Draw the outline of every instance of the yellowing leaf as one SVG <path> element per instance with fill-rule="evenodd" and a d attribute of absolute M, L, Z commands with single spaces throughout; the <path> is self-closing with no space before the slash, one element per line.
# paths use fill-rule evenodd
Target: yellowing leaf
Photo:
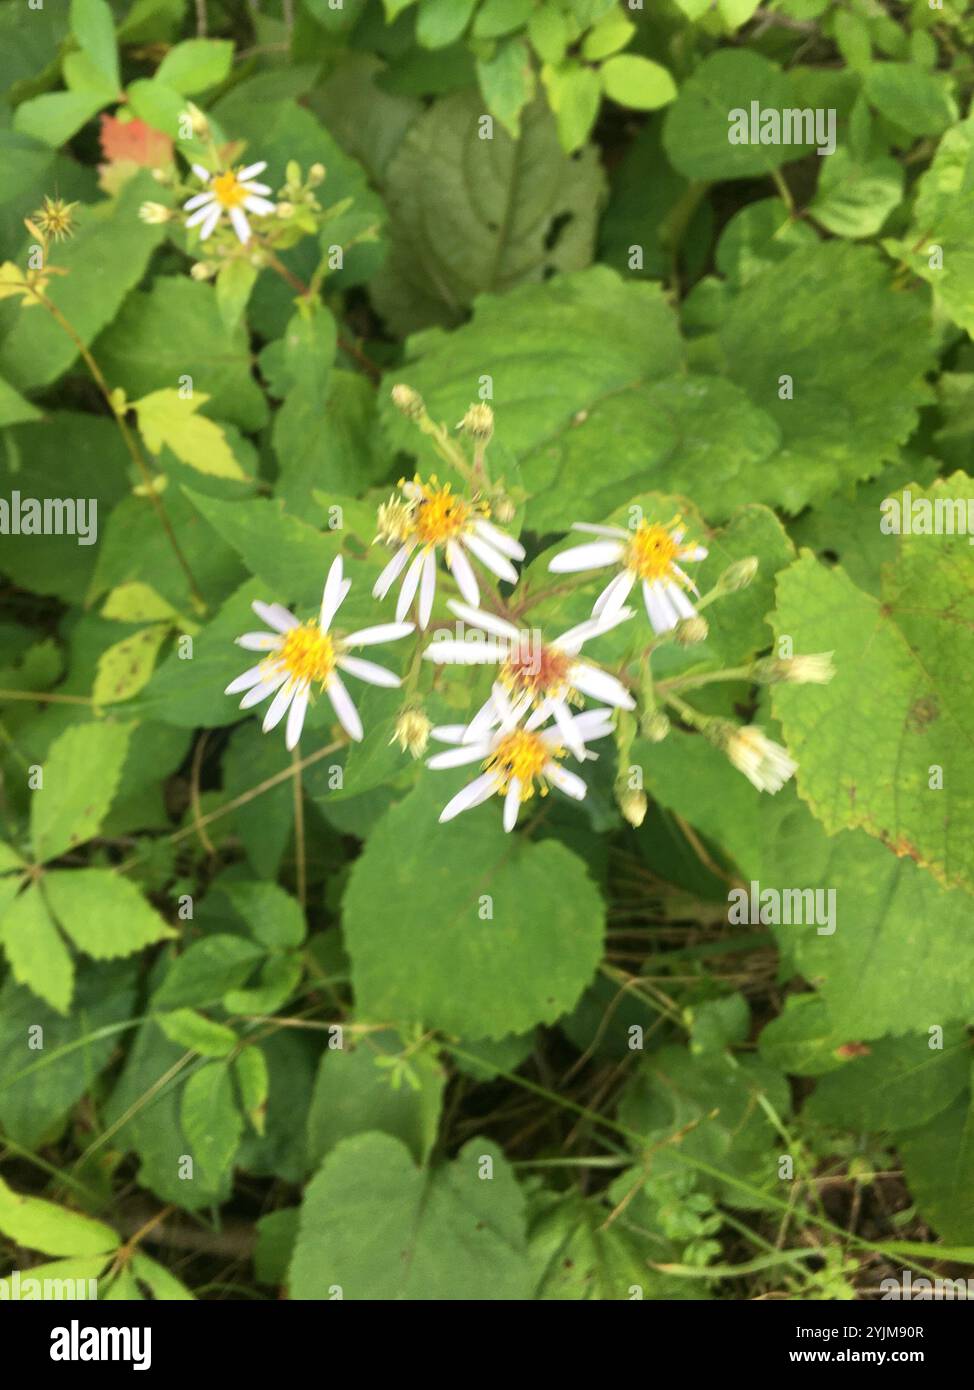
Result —
<path fill-rule="evenodd" d="M 169 388 L 152 392 L 131 404 L 138 414 L 139 427 L 149 451 L 157 456 L 165 445 L 184 463 L 207 475 L 244 480 L 247 476 L 235 459 L 221 427 L 213 421 L 197 413 L 210 397 L 204 393 L 196 393 L 190 398 L 181 397 L 177 390 Z"/>
<path fill-rule="evenodd" d="M 177 612 L 150 584 L 139 581 L 131 581 L 118 586 L 109 593 L 102 609 L 102 617 L 125 622 L 156 621 L 179 618 Z"/>
<path fill-rule="evenodd" d="M 95 705 L 100 706 L 126 700 L 141 690 L 151 677 L 159 650 L 170 630 L 170 623 L 164 622 L 146 627 L 114 644 L 104 651 L 99 658 L 92 696 Z"/>

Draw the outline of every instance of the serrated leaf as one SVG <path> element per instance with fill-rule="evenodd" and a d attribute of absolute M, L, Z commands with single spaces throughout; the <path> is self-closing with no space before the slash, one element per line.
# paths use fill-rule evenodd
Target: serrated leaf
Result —
<path fill-rule="evenodd" d="M 922 1215 L 945 1241 L 959 1244 L 974 1241 L 974 1106 L 969 1089 L 954 1104 L 923 1127 L 899 1136 L 897 1144 L 910 1190 Z"/>
<path fill-rule="evenodd" d="M 898 1132 L 923 1126 L 950 1106 L 969 1085 L 971 1070 L 970 1046 L 965 1030 L 957 1024 L 944 1030 L 941 1046 L 931 1047 L 931 1038 L 924 1033 L 874 1041 L 868 1053 L 848 1059 L 842 1066 L 821 1078 L 802 1113 L 819 1122 L 848 1129 Z"/>
<path fill-rule="evenodd" d="M 243 1118 L 237 1105 L 229 1065 L 225 1062 L 214 1061 L 191 1073 L 183 1090 L 180 1112 L 181 1121 L 200 1180 L 207 1186 L 219 1186 L 232 1170 L 233 1162 L 243 1131 Z"/>
<path fill-rule="evenodd" d="M 277 884 L 270 882 L 246 882 L 236 881 L 223 885 L 223 891 L 247 925 L 255 940 L 272 950 L 280 950 L 301 945 L 306 933 L 306 924 L 304 914 L 298 901 Z"/>
<path fill-rule="evenodd" d="M 233 43 L 227 40 L 196 38 L 178 43 L 166 53 L 156 73 L 157 79 L 184 95 L 191 95 L 218 84 L 226 78 L 230 70 L 233 56 Z"/>
<path fill-rule="evenodd" d="M 465 1037 L 500 1037 L 551 1020 L 571 1008 L 592 976 L 601 952 L 604 906 L 582 862 L 553 839 L 536 845 L 503 833 L 498 806 L 487 804 L 443 826 L 437 823 L 438 809 L 457 788 L 428 778 L 378 823 L 351 874 L 344 902 L 345 941 L 352 960 L 356 999 L 365 1016 L 423 1023 Z"/>
<path fill-rule="evenodd" d="M 74 965 L 70 954 L 49 915 L 39 889 L 31 887 L 19 894 L 0 916 L 0 940 L 15 980 L 29 989 L 59 1014 L 66 1016 L 71 999 L 74 980 Z"/>
<path fill-rule="evenodd" d="M 165 445 L 184 463 L 206 475 L 243 480 L 248 477 L 236 460 L 222 428 L 214 421 L 197 413 L 210 397 L 204 393 L 196 392 L 189 398 L 182 396 L 178 390 L 167 388 L 150 393 L 130 405 L 137 412 L 140 431 L 150 452 L 158 455 Z"/>
<path fill-rule="evenodd" d="M 790 105 L 789 83 L 776 64 L 751 49 L 721 48 L 702 60 L 681 88 L 677 100 L 668 108 L 662 139 L 671 164 L 687 178 L 713 180 L 748 178 L 767 173 L 804 153 L 804 147 L 779 144 L 731 144 L 732 115 L 736 110 L 750 114 L 754 102 L 763 110 L 780 111 Z M 760 132 L 750 132 L 752 140 Z"/>
<path fill-rule="evenodd" d="M 87 1216 L 43 1199 L 19 1194 L 0 1177 L 0 1231 L 19 1245 L 51 1255 L 85 1256 L 110 1252 L 118 1247 L 118 1236 L 111 1228 Z"/>
<path fill-rule="evenodd" d="M 39 861 L 50 860 L 94 837 L 112 801 L 128 749 L 131 726 L 109 723 L 93 722 L 68 728 L 52 744 L 43 766 L 43 784 L 31 793 L 31 835 L 34 852 Z"/>
<path fill-rule="evenodd" d="M 157 1013 L 154 1018 L 168 1039 L 182 1047 L 199 1053 L 203 1056 L 221 1058 L 227 1056 L 237 1044 L 238 1038 L 233 1029 L 208 1018 L 189 1007 L 168 1012 Z"/>
<path fill-rule="evenodd" d="M 481 1300 L 526 1298 L 530 1286 L 525 1247 L 523 1199 L 510 1167 L 492 1142 L 477 1138 L 466 1145 L 454 1162 L 426 1171 L 415 1168 L 406 1147 L 388 1135 L 366 1134 L 344 1140 L 333 1150 L 305 1191 L 290 1278 L 290 1294 L 295 1299 L 327 1299 L 336 1284 L 345 1299 Z M 485 1181 L 478 1176 L 484 1156 L 492 1160 L 493 1176 Z"/>
<path fill-rule="evenodd" d="M 176 934 L 148 902 L 132 882 L 108 869 L 86 868 L 74 870 L 55 870 L 44 874 L 43 889 L 55 917 L 77 947 L 96 959 L 107 959 L 131 954 L 147 945 Z"/>
<path fill-rule="evenodd" d="M 267 1062 L 261 1049 L 255 1045 L 244 1048 L 235 1059 L 235 1072 L 242 1099 L 245 1114 L 259 1136 L 265 1133 L 266 1110 L 270 1086 L 270 1077 Z"/>
<path fill-rule="evenodd" d="M 392 245 L 388 266 L 372 281 L 371 292 L 379 311 L 398 332 L 436 323 L 455 324 L 480 292 L 507 290 L 521 283 L 544 279 L 554 270 L 576 270 L 591 261 L 603 180 L 592 148 L 573 161 L 560 150 L 554 121 L 544 102 L 536 102 L 524 113 L 522 138 L 515 142 L 505 131 L 496 131 L 492 140 L 477 138 L 483 103 L 476 93 L 460 92 L 441 99 L 414 123 L 385 173 Z"/>

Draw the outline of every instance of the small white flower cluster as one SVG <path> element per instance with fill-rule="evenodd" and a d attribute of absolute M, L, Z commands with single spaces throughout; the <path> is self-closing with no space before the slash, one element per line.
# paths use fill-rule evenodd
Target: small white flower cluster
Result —
<path fill-rule="evenodd" d="M 441 553 L 462 597 L 446 602 L 464 630 L 460 635 L 434 636 L 422 656 L 436 665 L 490 665 L 496 672 L 489 697 L 466 723 L 432 727 L 415 705 L 408 706 L 393 739 L 418 757 L 430 736 L 450 747 L 428 759 L 427 767 L 441 770 L 480 762 L 482 771 L 447 803 L 439 818 L 444 822 L 497 794 L 503 798 L 503 828 L 512 830 L 523 804 L 552 785 L 577 801 L 587 794 L 584 780 L 561 763 L 570 754 L 579 764 L 597 757 L 587 745 L 613 733 L 616 710 L 632 711 L 637 704 L 624 681 L 581 654 L 583 646 L 636 616 L 625 602 L 638 582 L 652 632 L 661 637 L 684 624 L 705 626 L 689 596 L 699 591 L 681 565 L 705 559 L 705 547 L 684 542 L 685 531 L 678 517 L 667 525 L 641 520 L 634 529 L 577 523 L 573 529 L 597 535 L 598 540 L 567 549 L 551 559 L 549 570 L 557 574 L 611 567 L 614 572 L 586 620 L 551 638 L 480 606 L 481 590 L 475 564 L 513 586 L 519 578 L 514 562 L 525 559 L 524 547 L 493 522 L 487 495 L 474 489 L 473 499 L 454 492 L 448 482 L 402 480 L 389 502 L 379 508 L 376 539 L 395 548 L 372 590 L 382 600 L 401 578 L 394 621 L 342 636 L 331 626 L 350 587 L 338 557 L 328 573 L 318 619 L 303 624 L 280 604 L 253 603 L 271 631 L 243 635 L 238 644 L 268 655 L 227 687 L 226 694 L 243 693 L 242 709 L 273 696 L 262 726 L 266 732 L 287 716 L 286 745 L 296 747 L 315 685 L 326 692 L 343 730 L 355 741 L 363 737 L 362 724 L 339 671 L 376 685 L 399 687 L 398 675 L 350 653 L 357 647 L 397 640 L 430 625 Z M 761 790 L 776 792 L 796 769 L 787 752 L 756 728 L 728 726 L 719 741 L 733 764 Z M 406 621 L 415 604 L 417 623 Z M 825 680 L 827 662 L 815 671 Z M 586 698 L 600 703 L 585 710 Z M 416 410 L 412 392 L 406 404 Z"/>

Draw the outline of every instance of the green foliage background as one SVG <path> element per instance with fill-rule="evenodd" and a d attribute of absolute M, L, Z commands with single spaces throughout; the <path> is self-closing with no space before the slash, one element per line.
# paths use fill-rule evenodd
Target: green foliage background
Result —
<path fill-rule="evenodd" d="M 71 329 L 0 282 L 0 495 L 98 498 L 98 544 L 63 536 L 0 536 L 0 1169 L 0 1258 L 7 1268 L 97 1278 L 105 1298 L 271 1297 L 577 1299 L 873 1296 L 883 1276 L 974 1264 L 974 1158 L 969 1025 L 974 1024 L 973 566 L 967 535 L 883 535 L 879 504 L 890 495 L 967 502 L 974 419 L 974 133 L 970 6 L 861 0 L 367 0 L 189 4 L 184 0 L 5 0 L 0 10 L 0 231 L 4 259 L 25 272 L 44 195 L 80 204 L 46 293 Z M 430 773 L 391 743 L 402 696 L 380 689 L 361 697 L 367 742 L 338 752 L 326 700 L 308 716 L 299 784 L 286 750 L 225 696 L 255 597 L 313 611 L 330 560 L 344 554 L 354 627 L 377 621 L 374 510 L 402 473 L 436 466 L 429 440 L 393 408 L 391 385 L 407 381 L 451 428 L 490 377 L 497 423 L 490 455 L 516 491 L 532 586 L 572 522 L 618 517 L 636 499 L 664 519 L 679 508 L 708 548 L 702 591 L 738 558 L 759 556 L 756 582 L 712 609 L 705 643 L 663 653 L 663 677 L 745 667 L 789 638 L 796 653 L 834 651 L 835 679 L 825 686 L 701 684 L 701 710 L 764 723 L 800 763 L 794 783 L 763 796 L 691 727 L 625 752 L 644 772 L 650 808 L 640 828 L 627 825 L 614 801 L 615 752 L 603 753 L 580 807 L 551 797 L 537 821 L 505 837 L 495 804 L 437 826 L 456 776 Z M 173 198 L 149 167 L 98 147 L 102 116 L 134 116 L 192 160 L 200 144 L 180 128 L 189 101 L 279 188 L 289 161 L 326 166 L 321 233 L 281 253 L 287 277 L 244 267 L 196 280 L 179 223 L 140 221 L 141 203 Z M 750 883 L 836 891 L 838 929 L 727 924 L 728 887 Z M 834 109 L 837 149 L 727 143 L 727 111 L 751 105 Z M 437 720 L 472 711 L 470 671 L 436 681 L 424 666 L 422 695 Z M 536 616 L 561 631 L 588 614 L 595 588 L 541 604 Z M 309 310 L 294 292 L 334 246 L 344 249 Z M 84 348 L 122 404 L 114 418 L 78 349 Z M 139 430 L 151 477 L 134 470 L 124 429 Z"/>

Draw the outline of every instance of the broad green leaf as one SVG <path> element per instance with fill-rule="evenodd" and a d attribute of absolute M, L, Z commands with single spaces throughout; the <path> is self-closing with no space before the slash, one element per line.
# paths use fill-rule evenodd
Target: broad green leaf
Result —
<path fill-rule="evenodd" d="M 135 116 L 151 127 L 175 139 L 180 134 L 180 118 L 185 113 L 186 105 L 183 95 L 171 85 L 156 78 L 150 79 L 139 78 L 130 84 L 127 90 L 128 102 Z"/>
<path fill-rule="evenodd" d="M 0 918 L 0 940 L 15 980 L 29 989 L 59 1014 L 66 1016 L 73 992 L 74 968 L 71 956 L 49 915 L 40 890 L 30 886 L 16 897 Z"/>
<path fill-rule="evenodd" d="M 882 62 L 873 64 L 865 73 L 865 92 L 869 102 L 896 126 L 901 127 L 913 136 L 940 135 L 957 116 L 957 109 L 944 75 L 927 73 L 914 64 Z"/>
<path fill-rule="evenodd" d="M 152 454 L 158 455 L 165 445 L 183 462 L 206 475 L 243 480 L 247 477 L 234 456 L 223 429 L 214 421 L 197 413 L 210 397 L 204 393 L 195 391 L 191 398 L 183 397 L 177 389 L 167 388 L 151 393 L 131 403 L 138 416 L 139 428 L 147 447 Z"/>
<path fill-rule="evenodd" d="M 641 1298 L 679 1297 L 679 1291 L 668 1288 L 665 1279 L 650 1266 L 661 1256 L 659 1236 L 651 1240 L 618 1222 L 608 1224 L 609 1209 L 596 1199 L 584 1199 L 571 1192 L 559 1198 L 547 1193 L 543 1209 L 532 1218 L 529 1231 L 529 1251 L 535 1283 L 533 1298 L 538 1301 L 629 1301 L 637 1289 Z"/>
<path fill-rule="evenodd" d="M 570 58 L 556 66 L 547 66 L 541 71 L 551 108 L 556 118 L 559 140 L 564 151 L 569 154 L 584 146 L 592 130 L 600 107 L 602 91 L 598 72 Z"/>
<path fill-rule="evenodd" d="M 170 604 L 148 584 L 136 581 L 117 586 L 107 597 L 101 610 L 104 617 L 128 623 L 165 621 L 170 622 L 179 616 Z"/>
<path fill-rule="evenodd" d="M 164 198 L 164 192 L 146 171 L 126 183 L 117 198 L 79 208 L 77 235 L 58 248 L 57 263 L 71 273 L 53 279 L 46 292 L 85 344 L 89 344 L 114 317 L 128 292 L 141 280 L 151 254 L 165 236 L 164 226 L 149 226 L 140 220 L 137 212 L 143 200 Z M 73 341 L 50 316 L 36 308 L 22 313 L 0 348 L 0 371 L 15 388 L 29 390 L 49 385 L 74 363 L 79 353 Z"/>
<path fill-rule="evenodd" d="M 43 1199 L 19 1194 L 0 1177 L 0 1231 L 19 1245 L 48 1254 L 84 1256 L 112 1251 L 119 1245 L 118 1237 L 110 1227 L 87 1216 Z"/>
<path fill-rule="evenodd" d="M 39 861 L 55 859 L 67 850 L 85 842 L 96 834 L 114 796 L 128 748 L 131 726 L 100 722 L 91 722 L 66 729 L 53 744 L 43 767 L 43 784 L 31 793 L 31 834 L 34 851 Z"/>
<path fill-rule="evenodd" d="M 600 74 L 603 88 L 607 96 L 621 105 L 640 110 L 657 110 L 671 103 L 677 97 L 677 87 L 668 70 L 660 64 L 635 54 L 620 54 L 609 58 L 601 65 Z"/>
<path fill-rule="evenodd" d="M 748 131 L 754 143 L 731 143 L 734 113 L 743 112 L 750 118 L 752 103 L 764 110 L 780 111 L 791 106 L 789 84 L 777 65 L 751 49 L 723 48 L 709 55 L 698 65 L 680 89 L 677 100 L 668 108 L 662 140 L 671 163 L 679 172 L 692 179 L 719 180 L 749 178 L 765 174 L 787 162 L 801 157 L 806 151 L 804 145 L 759 144 L 760 131 Z"/>
<path fill-rule="evenodd" d="M 527 1298 L 530 1285 L 525 1245 L 523 1198 L 510 1168 L 493 1142 L 477 1138 L 466 1144 L 454 1161 L 431 1170 L 416 1169 L 406 1147 L 390 1136 L 372 1133 L 343 1140 L 330 1154 L 304 1193 L 298 1236 L 291 1266 L 290 1291 L 293 1299 L 327 1299 L 337 1284 L 344 1299 L 487 1300 Z M 486 1158 L 492 1164 L 492 1176 L 484 1178 Z"/>
<path fill-rule="evenodd" d="M 448 46 L 461 36 L 471 17 L 476 5 L 476 0 L 419 0 L 419 9 L 416 28 L 416 38 L 419 44 L 428 49 L 440 49 Z"/>
<path fill-rule="evenodd" d="M 216 1187 L 222 1184 L 232 1169 L 234 1157 L 242 1134 L 244 1121 L 236 1102 L 229 1064 L 215 1060 L 192 1072 L 183 1090 L 180 1113 L 181 1121 L 200 1180 L 207 1186 Z"/>
<path fill-rule="evenodd" d="M 582 45 L 582 55 L 587 62 L 598 62 L 625 47 L 636 30 L 636 26 L 621 7 L 613 6 L 593 27 L 585 36 Z"/>
<path fill-rule="evenodd" d="M 109 1062 L 125 1032 L 113 1026 L 126 1021 L 135 1012 L 135 982 L 130 966 L 80 967 L 69 1017 L 62 1017 L 41 1002 L 29 989 L 21 988 L 9 977 L 0 991 L 0 1048 L 6 1060 L 0 1084 L 0 1124 L 8 1137 L 33 1149 L 63 1123 L 64 1118 Z"/>
<path fill-rule="evenodd" d="M 941 1046 L 931 1047 L 932 1039 L 924 1033 L 874 1041 L 868 1054 L 847 1059 L 842 1066 L 821 1078 L 802 1113 L 810 1118 L 840 1128 L 896 1132 L 921 1127 L 940 1114 L 968 1087 L 971 1071 L 970 1045 L 965 1030 L 957 1024 L 945 1030 Z"/>
<path fill-rule="evenodd" d="M 223 884 L 223 890 L 238 913 L 246 922 L 255 940 L 273 951 L 301 945 L 306 933 L 304 914 L 297 900 L 273 882 L 237 882 Z"/>
<path fill-rule="evenodd" d="M 172 630 L 169 623 L 160 623 L 144 628 L 112 645 L 100 657 L 92 694 L 93 704 L 103 706 L 128 700 L 144 687 L 151 677 L 160 648 Z"/>
<path fill-rule="evenodd" d="M 489 58 L 478 59 L 476 69 L 480 89 L 489 111 L 497 118 L 516 141 L 521 135 L 521 115 L 535 93 L 536 81 L 529 48 L 523 37 L 511 37 L 500 41 Z"/>
<path fill-rule="evenodd" d="M 244 1112 L 256 1132 L 263 1136 L 265 1129 L 265 1117 L 270 1085 L 269 1069 L 263 1052 L 258 1046 L 247 1046 L 239 1053 L 234 1062 L 236 1079 L 240 1091 Z"/>
<path fill-rule="evenodd" d="M 4 428 L 25 422 L 40 420 L 42 416 L 41 412 L 27 401 L 8 383 L 0 377 L 0 427 Z"/>
<path fill-rule="evenodd" d="M 308 1116 L 308 1158 L 315 1166 L 341 1141 L 366 1131 L 378 1131 L 403 1141 L 416 1161 L 425 1164 L 436 1139 L 446 1077 L 434 1054 L 428 1048 L 417 1052 L 410 1061 L 414 1083 L 405 1082 L 393 1089 L 390 1070 L 378 1064 L 403 1052 L 406 1044 L 400 1035 L 390 1030 L 364 1031 L 360 1034 L 347 1029 L 341 1048 L 326 1047 L 322 1054 Z"/>
<path fill-rule="evenodd" d="M 974 1107 L 968 1090 L 947 1110 L 939 1114 L 923 1127 L 898 1136 L 897 1143 L 909 1189 L 923 1217 L 944 1241 L 959 1244 L 974 1241 Z"/>
<path fill-rule="evenodd" d="M 502 831 L 499 803 L 479 807 L 444 825 L 436 823 L 439 809 L 458 788 L 458 777 L 428 778 L 378 823 L 351 875 L 344 902 L 345 941 L 352 960 L 356 1000 L 364 1016 L 418 1022 L 465 1037 L 499 1037 L 550 1021 L 571 1008 L 594 972 L 602 948 L 603 906 L 582 862 L 554 839 L 535 844 Z"/>
<path fill-rule="evenodd" d="M 840 147 L 823 162 L 816 195 L 809 207 L 809 215 L 823 227 L 837 235 L 858 239 L 877 234 L 889 216 L 899 204 L 903 194 L 903 169 L 895 159 L 883 157 L 862 164 L 855 160 L 846 149 Z"/>
<path fill-rule="evenodd" d="M 242 318 L 258 275 L 257 269 L 248 261 L 241 258 L 235 258 L 222 262 L 215 280 L 216 298 L 221 317 L 226 328 L 232 331 Z"/>
<path fill-rule="evenodd" d="M 131 1267 L 131 1272 L 136 1279 L 151 1290 L 155 1300 L 164 1301 L 183 1301 L 194 1300 L 194 1295 L 165 1267 L 139 1250 L 134 1256 Z"/>
<path fill-rule="evenodd" d="M 253 431 L 265 424 L 269 413 L 262 392 L 253 378 L 249 340 L 243 323 L 231 330 L 220 315 L 219 288 L 184 277 L 158 276 L 146 292 L 137 291 L 127 299 L 118 316 L 93 347 L 94 355 L 113 385 L 120 385 L 131 399 L 160 388 L 183 384 L 207 394 L 210 411 L 215 417 L 238 425 L 242 430 Z M 235 260 L 226 265 L 244 264 Z"/>
<path fill-rule="evenodd" d="M 556 0 L 545 0 L 533 10 L 527 25 L 528 37 L 538 56 L 547 64 L 559 64 L 563 59 L 569 43 L 570 31 L 568 18 L 559 6 Z"/>
<path fill-rule="evenodd" d="M 165 1013 L 157 1013 L 156 1020 L 168 1039 L 182 1047 L 199 1053 L 204 1056 L 221 1058 L 227 1056 L 237 1044 L 238 1038 L 233 1029 L 208 1018 L 193 1009 L 184 1008 Z"/>
<path fill-rule="evenodd" d="M 927 309 L 916 296 L 891 293 L 889 272 L 872 249 L 832 241 L 796 251 L 747 283 L 733 301 L 719 336 L 728 375 L 781 428 L 782 446 L 771 465 L 778 484 L 780 504 L 788 511 L 799 511 L 807 502 L 820 500 L 839 485 L 874 475 L 884 463 L 891 460 L 916 427 L 919 406 L 929 398 L 924 376 L 932 361 Z M 782 397 L 782 377 L 791 379 L 791 399 Z M 855 301 L 857 313 L 850 318 L 844 306 Z M 830 295 L 823 301 L 821 284 L 829 283 Z"/>
<path fill-rule="evenodd" d="M 828 686 L 776 688 L 773 703 L 792 751 L 799 760 L 798 788 L 831 833 L 845 826 L 861 826 L 899 856 L 910 857 L 947 885 L 974 887 L 974 858 L 968 827 L 973 805 L 968 751 L 972 736 L 969 674 L 974 653 L 971 622 L 974 599 L 965 572 L 970 563 L 967 536 L 901 536 L 895 560 L 885 567 L 881 600 L 859 590 L 840 569 L 826 570 L 807 552 L 779 578 L 775 631 L 792 634 L 805 650 L 833 650 L 837 675 Z M 916 496 L 928 502 L 970 497 L 972 483 L 961 473 Z"/>
<path fill-rule="evenodd" d="M 263 956 L 263 952 L 258 946 L 244 938 L 220 933 L 194 941 L 173 961 L 167 974 L 151 1000 L 154 1011 L 210 1007 L 218 1003 L 224 994 L 245 981 Z"/>
<path fill-rule="evenodd" d="M 60 147 L 88 122 L 105 103 L 102 93 L 89 90 L 78 90 L 43 94 L 22 103 L 15 113 L 15 129 L 24 135 L 30 136 L 54 148 Z"/>
<path fill-rule="evenodd" d="M 310 316 L 297 312 L 290 321 L 281 344 L 272 344 L 262 356 L 262 367 L 271 380 L 271 390 L 283 399 L 274 419 L 272 441 L 281 469 L 320 476 L 327 467 L 329 436 L 322 428 L 322 408 L 329 387 L 337 341 L 337 324 L 327 308 L 319 307 Z"/>
<path fill-rule="evenodd" d="M 769 265 L 785 259 L 796 249 L 817 244 L 817 236 L 807 224 L 790 218 L 780 199 L 770 198 L 748 204 L 735 213 L 722 231 L 715 253 L 715 262 L 718 270 L 737 286 L 751 280 Z"/>
<path fill-rule="evenodd" d="M 576 270 L 591 261 L 602 180 L 593 148 L 573 160 L 561 152 L 553 118 L 543 102 L 535 102 L 524 114 L 522 138 L 516 142 L 503 130 L 487 141 L 477 137 L 482 104 L 476 93 L 461 92 L 437 101 L 411 128 L 386 173 L 392 243 L 389 264 L 372 283 L 371 292 L 379 311 L 398 332 L 434 324 L 456 324 L 479 293 L 503 292 L 521 283 L 544 280 L 555 270 Z"/>
<path fill-rule="evenodd" d="M 106 81 L 110 83 L 117 94 L 120 84 L 118 57 L 114 29 L 114 20 L 107 0 L 71 0 L 70 11 L 71 31 L 85 53 Z"/>
<path fill-rule="evenodd" d="M 499 38 L 524 27 L 529 19 L 534 8 L 534 0 L 482 0 L 472 27 L 471 34 L 476 39 L 486 39 Z"/>
<path fill-rule="evenodd" d="M 176 934 L 129 880 L 107 869 L 84 868 L 75 870 L 57 870 L 46 873 L 43 880 L 43 889 L 55 918 L 77 947 L 98 960 L 132 954 L 147 945 Z"/>
<path fill-rule="evenodd" d="M 156 78 L 182 94 L 191 95 L 221 83 L 229 73 L 233 56 L 233 43 L 226 40 L 198 38 L 182 41 L 167 52 L 156 73 Z"/>

